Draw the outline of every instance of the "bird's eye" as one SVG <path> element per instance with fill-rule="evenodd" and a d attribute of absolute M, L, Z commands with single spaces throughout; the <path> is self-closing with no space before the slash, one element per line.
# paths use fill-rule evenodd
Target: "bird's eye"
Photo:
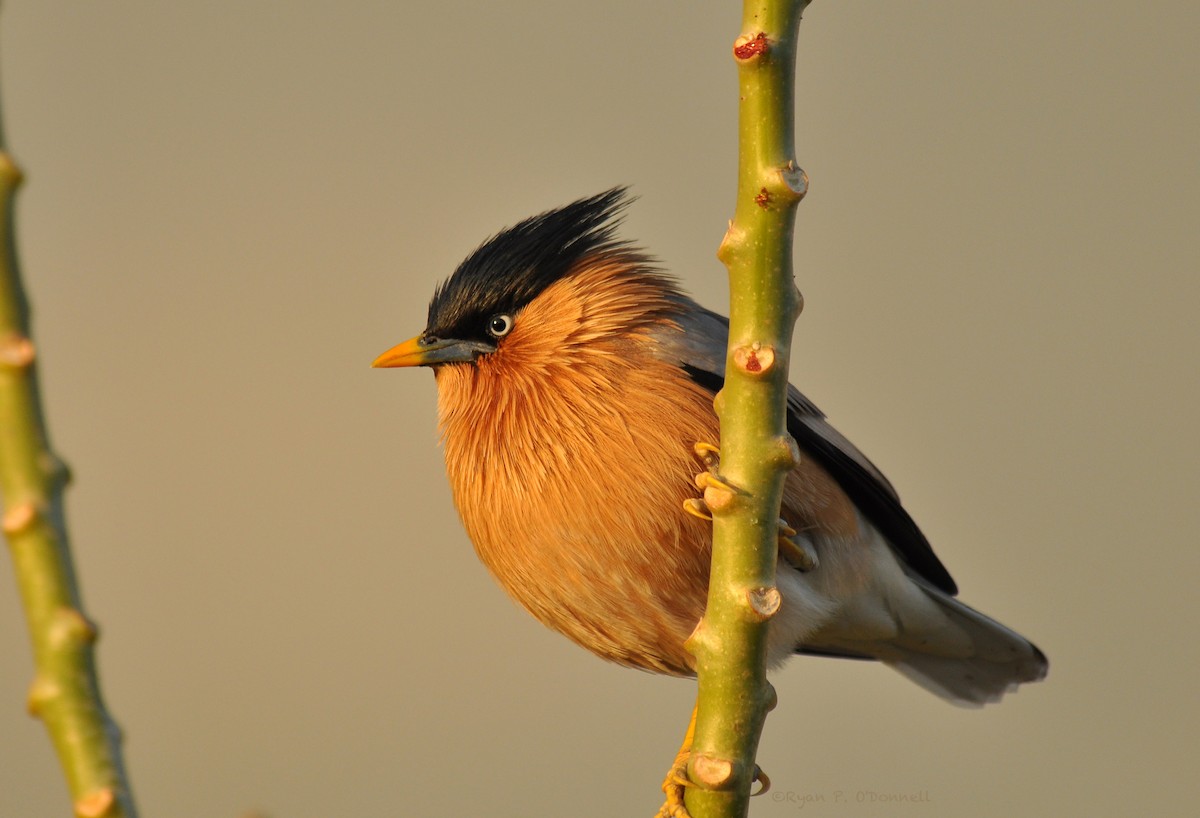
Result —
<path fill-rule="evenodd" d="M 488 332 L 493 336 L 497 338 L 505 336 L 512 330 L 514 323 L 512 316 L 505 314 L 499 314 L 492 317 L 488 323 Z"/>

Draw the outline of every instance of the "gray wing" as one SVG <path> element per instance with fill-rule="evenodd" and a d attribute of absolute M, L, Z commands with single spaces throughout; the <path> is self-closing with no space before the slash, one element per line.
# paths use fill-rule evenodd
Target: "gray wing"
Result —
<path fill-rule="evenodd" d="M 870 460 L 828 422 L 822 412 L 793 386 L 789 386 L 787 428 L 802 450 L 819 463 L 838 483 L 859 509 L 887 540 L 904 564 L 935 587 L 950 595 L 958 593 L 956 585 L 919 528 L 902 506 L 893 486 Z M 694 381 L 715 394 L 723 386 L 728 329 L 728 319 L 687 299 L 678 320 L 684 331 L 666 342 L 682 367 Z"/>

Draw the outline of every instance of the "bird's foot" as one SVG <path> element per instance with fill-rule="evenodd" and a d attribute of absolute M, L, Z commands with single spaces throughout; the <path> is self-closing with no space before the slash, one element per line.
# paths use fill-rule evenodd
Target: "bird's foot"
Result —
<path fill-rule="evenodd" d="M 685 788 L 692 785 L 687 772 L 687 764 L 690 757 L 695 733 L 697 711 L 695 706 L 691 714 L 688 727 L 679 750 L 661 786 L 665 795 L 665 801 L 653 818 L 690 818 L 684 803 L 684 794 Z"/>
<path fill-rule="evenodd" d="M 684 804 L 684 796 L 685 788 L 693 785 L 687 775 L 687 764 L 690 754 L 690 749 L 681 749 L 663 782 L 662 787 L 666 799 L 654 818 L 691 818 Z"/>
<path fill-rule="evenodd" d="M 694 786 L 687 774 L 687 763 L 690 756 L 690 751 L 681 750 L 663 782 L 662 788 L 666 797 L 664 803 L 653 818 L 691 818 L 684 802 L 685 789 L 690 786 Z M 771 784 L 770 779 L 760 766 L 755 765 L 755 773 L 753 781 L 761 785 L 756 792 L 751 793 L 751 797 L 761 796 L 770 790 Z"/>
<path fill-rule="evenodd" d="M 711 521 L 713 511 L 720 511 L 728 507 L 735 496 L 743 492 L 719 475 L 719 451 L 715 445 L 704 442 L 694 444 L 694 452 L 704 463 L 706 470 L 695 474 L 694 485 L 703 492 L 703 498 L 689 498 L 684 501 L 684 510 L 694 516 Z"/>
<path fill-rule="evenodd" d="M 705 442 L 697 442 L 694 446 L 694 451 L 697 457 L 702 460 L 707 471 L 699 473 L 695 476 L 694 481 L 697 488 L 703 491 L 708 487 L 710 477 L 719 485 L 724 487 L 716 476 L 717 469 L 719 465 L 719 450 L 715 445 Z M 683 503 L 683 508 L 686 513 L 703 520 L 712 522 L 712 511 L 704 499 L 700 498 L 686 498 Z"/>

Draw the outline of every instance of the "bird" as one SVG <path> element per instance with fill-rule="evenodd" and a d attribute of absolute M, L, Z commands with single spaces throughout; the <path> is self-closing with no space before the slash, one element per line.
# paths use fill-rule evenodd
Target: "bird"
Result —
<path fill-rule="evenodd" d="M 719 425 L 712 403 L 724 380 L 729 320 L 693 301 L 647 252 L 617 234 L 631 197 L 626 187 L 616 187 L 521 221 L 484 241 L 434 290 L 423 332 L 377 356 L 374 367 L 430 367 L 436 380 L 438 422 L 454 504 L 479 557 L 502 587 L 536 619 L 604 659 L 643 670 L 679 676 L 694 676 L 696 665 L 685 644 L 705 611 L 712 541 L 711 523 L 683 510 L 696 495 L 697 442 L 708 441 L 719 450 Z M 1018 685 L 1043 679 L 1049 667 L 1045 655 L 1023 636 L 957 600 L 957 586 L 883 474 L 796 387 L 789 387 L 786 424 L 801 456 L 785 480 L 781 514 L 791 536 L 782 540 L 777 572 L 781 608 L 768 624 L 767 663 L 773 671 L 795 654 L 879 661 L 951 703 L 972 707 L 995 701 Z"/>

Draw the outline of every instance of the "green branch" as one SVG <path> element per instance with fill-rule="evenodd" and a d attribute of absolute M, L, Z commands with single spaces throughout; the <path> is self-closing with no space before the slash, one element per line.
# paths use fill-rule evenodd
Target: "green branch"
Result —
<path fill-rule="evenodd" d="M 729 269 L 731 297 L 729 349 L 725 385 L 716 401 L 721 423 L 720 478 L 710 481 L 704 499 L 714 518 L 713 560 L 706 614 L 688 644 L 697 659 L 698 691 L 695 736 L 687 776 L 696 785 L 686 789 L 685 803 L 693 818 L 730 818 L 747 815 L 749 792 L 755 776 L 755 756 L 766 714 L 774 705 L 774 692 L 765 677 L 767 623 L 781 605 L 775 577 L 779 530 L 778 522 L 784 479 L 798 457 L 786 430 L 788 360 L 794 323 L 803 304 L 792 275 L 792 235 L 796 205 L 806 191 L 807 179 L 794 160 L 793 135 L 795 54 L 799 19 L 809 0 L 745 0 L 742 33 L 735 42 L 734 54 L 739 70 L 739 180 L 735 216 L 717 254 Z"/>
<path fill-rule="evenodd" d="M 51 452 L 41 410 L 35 365 L 35 349 L 30 336 L 28 303 L 21 283 L 14 238 L 13 200 L 22 176 L 0 139 L 0 462 L 0 498 L 3 502 L 2 529 L 9 544 L 33 647 L 36 674 L 28 698 L 29 711 L 44 720 L 66 776 L 77 818 L 134 818 L 135 810 L 122 767 L 119 732 L 103 706 L 94 665 L 95 626 L 83 614 L 65 527 L 62 497 L 68 471 Z"/>

